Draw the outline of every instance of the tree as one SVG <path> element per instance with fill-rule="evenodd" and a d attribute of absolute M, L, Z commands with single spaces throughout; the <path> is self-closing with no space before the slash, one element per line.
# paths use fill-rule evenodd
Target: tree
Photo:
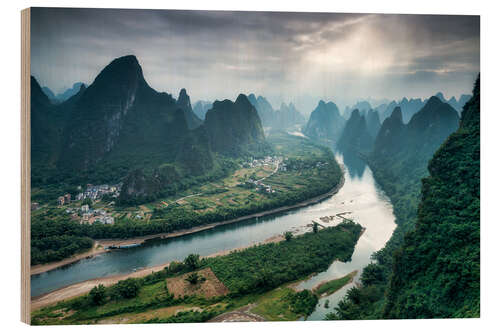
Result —
<path fill-rule="evenodd" d="M 386 274 L 384 270 L 383 266 L 375 263 L 370 263 L 369 265 L 364 268 L 361 277 L 362 284 L 366 286 L 376 284 L 386 283 Z"/>
<path fill-rule="evenodd" d="M 181 263 L 183 262 L 172 261 L 166 269 L 170 272 L 173 273 L 177 273 L 181 271 L 185 268 L 185 264 Z"/>
<path fill-rule="evenodd" d="M 89 294 L 91 300 L 93 304 L 97 305 L 101 305 L 104 304 L 105 300 L 105 289 L 104 285 L 100 284 L 97 286 L 92 288 L 92 289 Z"/>
<path fill-rule="evenodd" d="M 286 241 L 290 241 L 293 237 L 293 236 L 292 232 L 288 231 L 284 233 L 284 236 Z"/>
<path fill-rule="evenodd" d="M 124 298 L 132 298 L 137 296 L 139 289 L 139 285 L 136 279 L 128 278 L 128 279 L 117 282 L 116 289 L 119 295 Z"/>
<path fill-rule="evenodd" d="M 197 268 L 198 268 L 199 264 L 200 257 L 199 254 L 190 254 L 185 258 L 184 263 L 189 269 L 193 270 Z"/>
<path fill-rule="evenodd" d="M 319 228 L 318 225 L 318 223 L 313 221 L 313 224 L 312 229 L 314 233 L 317 233 Z"/>
<path fill-rule="evenodd" d="M 197 272 L 193 272 L 187 276 L 185 280 L 190 283 L 190 284 L 195 285 L 200 282 L 201 283 L 205 281 L 207 279 L 204 277 L 200 276 Z"/>

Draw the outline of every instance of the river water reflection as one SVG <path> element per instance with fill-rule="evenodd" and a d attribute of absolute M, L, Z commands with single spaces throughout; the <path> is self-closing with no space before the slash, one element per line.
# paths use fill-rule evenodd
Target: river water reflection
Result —
<path fill-rule="evenodd" d="M 312 220 L 319 221 L 319 217 L 349 212 L 346 216 L 361 224 L 366 230 L 358 242 L 351 261 L 347 263 L 334 262 L 327 270 L 302 283 L 301 287 L 308 288 L 325 279 L 331 279 L 343 276 L 355 270 L 359 271 L 370 262 L 370 255 L 383 247 L 390 237 L 395 227 L 392 207 L 388 199 L 375 183 L 370 168 L 356 156 L 336 154 L 337 160 L 346 166 L 345 184 L 337 194 L 317 204 L 283 213 L 223 226 L 172 239 L 150 241 L 139 247 L 108 252 L 61 268 L 31 277 L 31 289 L 32 297 L 72 284 L 90 279 L 133 272 L 138 269 L 159 265 L 174 260 L 180 261 L 191 253 L 197 253 L 203 256 L 260 242 L 289 230 L 305 229 Z M 308 319 L 312 320 L 323 319 L 325 313 L 331 311 L 349 287 L 349 285 L 327 298 L 321 299 L 316 310 Z M 325 299 L 329 299 L 330 305 L 329 310 L 323 307 Z M 359 279 L 359 273 L 355 279 Z"/>

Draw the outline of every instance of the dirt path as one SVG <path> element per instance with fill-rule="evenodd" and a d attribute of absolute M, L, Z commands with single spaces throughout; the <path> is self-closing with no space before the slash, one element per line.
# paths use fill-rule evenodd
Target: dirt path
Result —
<path fill-rule="evenodd" d="M 275 168 L 273 172 L 272 170 L 272 173 L 256 181 L 259 182 L 260 182 L 270 177 L 275 174 L 278 171 L 280 164 L 281 163 L 277 163 L 277 164 Z"/>

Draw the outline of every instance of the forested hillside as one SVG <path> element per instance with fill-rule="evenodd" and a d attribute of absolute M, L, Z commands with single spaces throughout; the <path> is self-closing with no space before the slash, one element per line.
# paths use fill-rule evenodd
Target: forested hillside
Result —
<path fill-rule="evenodd" d="M 478 78 L 472 99 L 465 105 L 459 130 L 451 135 L 435 154 L 428 167 L 430 175 L 422 181 L 422 199 L 419 207 L 416 229 L 408 234 L 401 250 L 396 252 L 394 259 L 393 272 L 388 291 L 384 314 L 385 318 L 433 318 L 456 317 L 479 317 L 480 313 L 480 84 Z"/>
<path fill-rule="evenodd" d="M 447 131 L 451 132 L 455 122 L 454 110 L 436 97 L 429 99 L 428 104 L 414 116 L 408 125 L 403 124 L 400 109 L 396 108 L 391 116 L 385 120 L 377 138 L 374 151 L 367 159 L 378 182 L 390 198 L 394 208 L 397 227 L 391 239 L 384 248 L 372 257 L 378 261 L 364 268 L 361 279 L 363 287 L 351 289 L 328 319 L 420 318 L 478 316 L 479 312 L 479 78 L 474 89 L 474 97 L 465 105 L 459 129 L 445 140 Z M 442 140 L 446 141 L 432 157 Z M 427 134 L 418 136 L 417 128 Z"/>
<path fill-rule="evenodd" d="M 235 101 L 215 101 L 204 122 L 197 117 L 192 108 L 190 98 L 185 89 L 181 89 L 177 100 L 167 93 L 154 91 L 144 78 L 142 68 L 135 56 L 130 55 L 115 59 L 102 70 L 88 87 L 82 85 L 78 93 L 62 103 L 54 105 L 44 93 L 33 76 L 31 82 L 32 146 L 32 172 L 33 200 L 37 202 L 53 202 L 62 193 L 76 194 L 76 187 L 88 184 L 106 184 L 124 182 L 125 190 L 118 203 L 127 204 L 151 201 L 160 195 L 170 194 L 199 182 L 221 178 L 234 169 L 234 165 L 214 153 L 234 158 L 249 154 L 257 156 L 270 153 L 271 149 L 265 140 L 260 119 L 256 111 L 243 94 Z"/>

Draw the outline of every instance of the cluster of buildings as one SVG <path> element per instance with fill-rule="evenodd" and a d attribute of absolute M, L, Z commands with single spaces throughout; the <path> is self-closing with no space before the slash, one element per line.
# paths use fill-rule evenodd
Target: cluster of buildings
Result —
<path fill-rule="evenodd" d="M 85 191 L 80 193 L 75 197 L 77 201 L 83 200 L 88 198 L 92 200 L 96 200 L 101 198 L 107 194 L 114 198 L 118 197 L 121 189 L 121 184 L 111 185 L 106 184 L 98 185 L 87 184 Z"/>
<path fill-rule="evenodd" d="M 71 214 L 72 219 L 79 220 L 82 225 L 83 223 L 92 224 L 98 222 L 105 224 L 114 224 L 114 217 L 108 214 L 107 210 L 101 209 L 91 209 L 88 204 L 85 204 L 80 207 L 69 207 L 65 210 L 67 214 Z M 85 199 L 90 199 L 93 201 L 100 199 L 105 195 L 109 195 L 114 198 L 119 196 L 119 193 L 121 188 L 121 184 L 113 185 L 104 184 L 102 185 L 97 185 L 87 184 L 85 191 L 77 194 L 73 201 L 81 201 Z M 63 206 L 72 202 L 72 195 L 68 193 L 59 197 L 57 201 L 59 206 Z M 32 210 L 37 209 L 39 203 L 32 203 Z M 81 190 L 81 187 L 77 188 Z"/>
<path fill-rule="evenodd" d="M 252 160 L 248 162 L 243 166 L 251 168 L 269 165 L 270 166 L 276 166 L 280 164 L 282 162 L 283 158 L 278 156 L 266 156 L 265 158 L 261 159 L 256 159 L 252 158 Z"/>
<path fill-rule="evenodd" d="M 86 190 L 76 195 L 74 201 L 80 201 L 88 198 L 92 200 L 96 200 L 101 198 L 107 194 L 114 198 L 118 197 L 121 189 L 121 184 L 111 185 L 106 184 L 98 185 L 87 184 Z M 57 202 L 59 206 L 64 206 L 62 205 L 70 204 L 72 199 L 71 194 L 67 193 L 62 196 L 58 197 Z M 78 189 L 81 189 L 80 185 Z"/>
<path fill-rule="evenodd" d="M 82 214 L 82 218 L 79 223 L 84 223 L 93 224 L 97 222 L 105 224 L 114 224 L 114 217 L 110 216 L 105 210 L 99 209 L 95 209 L 95 210 L 88 207 L 88 205 L 83 205 L 81 208 Z"/>
<path fill-rule="evenodd" d="M 67 193 L 62 196 L 58 197 L 57 201 L 60 206 L 71 203 L 71 194 Z"/>
<path fill-rule="evenodd" d="M 114 224 L 114 217 L 108 214 L 108 212 L 103 209 L 92 209 L 87 204 L 77 208 L 67 208 L 65 213 L 72 214 L 72 218 L 76 220 L 80 220 L 80 224 L 93 224 L 99 222 L 105 224 Z"/>
<path fill-rule="evenodd" d="M 246 181 L 246 184 L 250 186 L 255 187 L 255 190 L 259 192 L 262 191 L 266 193 L 275 193 L 275 192 L 274 188 L 273 190 L 271 185 L 264 184 L 261 180 L 254 180 L 250 179 Z"/>

